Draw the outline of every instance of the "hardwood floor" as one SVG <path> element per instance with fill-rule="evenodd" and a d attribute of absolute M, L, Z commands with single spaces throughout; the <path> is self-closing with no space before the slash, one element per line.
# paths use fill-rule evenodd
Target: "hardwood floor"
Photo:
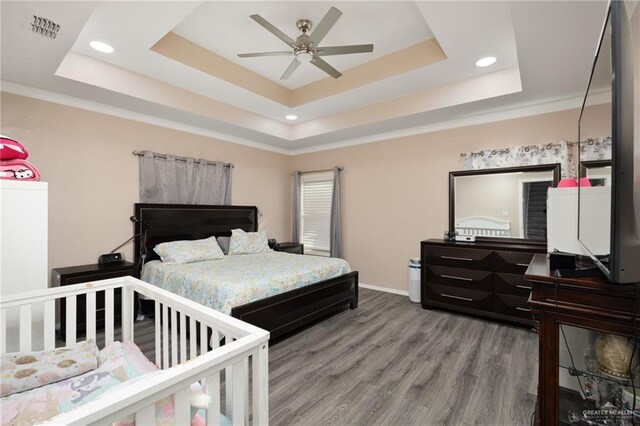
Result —
<path fill-rule="evenodd" d="M 538 360 L 538 335 L 526 329 L 435 310 L 423 310 L 419 304 L 410 302 L 408 297 L 364 289 L 360 289 L 360 300 L 357 310 L 348 309 L 292 335 L 270 344 L 270 421 L 271 425 L 315 424 L 344 425 L 524 425 L 530 423 L 536 396 Z M 150 360 L 155 361 L 153 321 L 136 322 L 135 341 Z M 121 338 L 117 329 L 116 340 Z"/>
<path fill-rule="evenodd" d="M 535 405 L 538 361 L 537 334 L 524 329 L 445 312 L 425 310 L 404 296 L 361 289 L 359 308 L 341 313 L 272 345 L 270 351 L 270 418 L 273 425 L 307 424 L 418 425 L 460 425 L 464 424 L 507 425 L 529 424 Z"/>

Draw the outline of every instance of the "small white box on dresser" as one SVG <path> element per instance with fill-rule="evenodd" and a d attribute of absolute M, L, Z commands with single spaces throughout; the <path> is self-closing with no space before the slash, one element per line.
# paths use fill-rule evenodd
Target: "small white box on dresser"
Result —
<path fill-rule="evenodd" d="M 44 182 L 0 180 L 0 297 L 32 290 L 45 290 L 48 285 L 48 184 Z M 7 350 L 17 349 L 17 332 L 7 333 Z M 5 319 L 9 328 L 18 327 L 18 312 L 10 312 Z M 32 311 L 31 314 L 35 324 L 39 324 L 42 312 Z M 40 327 L 36 326 L 33 331 L 35 337 L 39 332 Z"/>

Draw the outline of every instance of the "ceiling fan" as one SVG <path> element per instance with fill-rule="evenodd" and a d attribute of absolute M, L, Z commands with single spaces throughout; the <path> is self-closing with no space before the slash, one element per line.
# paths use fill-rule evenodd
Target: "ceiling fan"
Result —
<path fill-rule="evenodd" d="M 360 53 L 368 53 L 373 51 L 373 44 L 353 45 L 320 47 L 319 44 L 341 16 L 343 12 L 332 6 L 311 34 L 306 34 L 312 29 L 312 22 L 307 19 L 299 19 L 296 23 L 297 28 L 303 33 L 294 40 L 257 14 L 249 16 L 256 22 L 291 47 L 294 50 L 238 54 L 240 58 L 271 56 L 294 56 L 293 60 L 279 79 L 283 80 L 288 79 L 301 63 L 310 63 L 335 78 L 339 78 L 342 74 L 321 58 L 321 56 L 338 55 Z"/>

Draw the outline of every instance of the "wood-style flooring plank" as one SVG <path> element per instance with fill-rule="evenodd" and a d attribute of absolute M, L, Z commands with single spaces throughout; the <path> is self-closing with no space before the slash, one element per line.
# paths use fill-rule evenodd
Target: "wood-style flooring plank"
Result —
<path fill-rule="evenodd" d="M 271 344 L 269 356 L 270 400 L 270 424 L 275 425 L 490 425 L 528 425 L 535 407 L 538 367 L 538 335 L 526 329 L 437 310 L 425 310 L 404 296 L 361 289 L 359 307 L 354 310 L 347 309 L 292 335 Z M 153 321 L 136 322 L 135 341 L 149 359 L 154 360 L 155 343 Z M 116 337 L 120 339 L 120 330 L 116 328 Z"/>
<path fill-rule="evenodd" d="M 395 425 L 505 425 L 528 424 L 535 406 L 538 360 L 537 335 L 526 329 L 435 310 L 424 310 L 417 304 L 411 303 L 407 297 L 361 289 L 359 307 L 354 310 L 346 310 L 295 334 L 272 344 L 270 351 L 270 422 L 275 425 L 306 424 Z"/>

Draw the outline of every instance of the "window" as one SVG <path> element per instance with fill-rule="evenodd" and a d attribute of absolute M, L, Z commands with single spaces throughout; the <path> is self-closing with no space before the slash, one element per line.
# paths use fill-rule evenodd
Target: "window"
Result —
<path fill-rule="evenodd" d="M 333 172 L 323 172 L 319 173 L 305 174 L 301 176 L 300 207 L 300 228 L 301 241 L 304 245 L 305 254 L 313 254 L 326 256 L 330 256 L 330 222 L 333 187 Z"/>

